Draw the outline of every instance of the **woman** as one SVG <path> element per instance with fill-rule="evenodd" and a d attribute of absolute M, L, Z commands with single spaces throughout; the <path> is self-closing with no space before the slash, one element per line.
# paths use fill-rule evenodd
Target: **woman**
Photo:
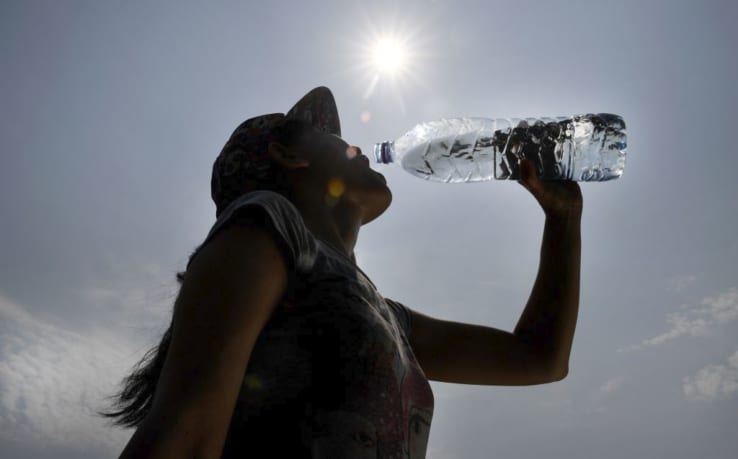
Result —
<path fill-rule="evenodd" d="M 393 198 L 382 175 L 372 170 L 360 149 L 343 141 L 334 98 L 323 86 L 308 93 L 286 114 L 265 115 L 247 120 L 237 128 L 214 163 L 211 194 L 217 206 L 216 221 L 207 237 L 191 256 L 186 271 L 177 275 L 182 285 L 175 304 L 171 326 L 156 349 L 147 354 L 118 397 L 118 411 L 106 414 L 122 425 L 138 427 L 120 457 L 125 458 L 231 457 L 354 458 L 425 457 L 434 399 L 428 380 L 468 384 L 501 385 L 531 385 L 558 381 L 566 375 L 578 308 L 582 198 L 576 182 L 540 182 L 530 162 L 521 163 L 522 183 L 539 202 L 546 215 L 539 271 L 529 300 L 513 332 L 432 318 L 382 296 L 355 263 L 354 250 L 360 227 L 382 215 Z"/>

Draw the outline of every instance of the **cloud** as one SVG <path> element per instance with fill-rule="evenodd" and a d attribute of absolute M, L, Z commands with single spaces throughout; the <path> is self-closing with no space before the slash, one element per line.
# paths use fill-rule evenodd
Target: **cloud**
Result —
<path fill-rule="evenodd" d="M 687 399 L 695 401 L 710 401 L 724 398 L 738 391 L 738 350 L 728 360 L 728 365 L 709 365 L 699 370 L 695 376 L 687 377 L 683 378 L 683 390 Z"/>
<path fill-rule="evenodd" d="M 610 394 L 618 390 L 622 385 L 624 381 L 624 377 L 616 377 L 606 382 L 600 387 L 599 392 L 604 395 Z"/>
<path fill-rule="evenodd" d="M 684 290 L 696 281 L 696 277 L 693 275 L 686 274 L 688 275 L 680 275 L 668 280 L 667 283 L 667 290 L 678 293 L 682 292 Z"/>
<path fill-rule="evenodd" d="M 609 412 L 618 394 L 624 385 L 626 378 L 622 376 L 617 376 L 606 381 L 598 387 L 596 386 L 586 391 L 588 403 L 577 403 L 576 410 L 579 414 L 592 415 L 601 415 Z M 580 402 L 586 398 L 583 393 L 577 397 Z"/>
<path fill-rule="evenodd" d="M 112 456 L 114 451 L 119 452 L 130 433 L 106 427 L 104 420 L 95 415 L 94 411 L 105 407 L 103 397 L 109 393 L 138 357 L 130 342 L 99 330 L 83 335 L 38 319 L 30 315 L 23 307 L 0 295 L 0 443 L 19 442 L 54 449 L 83 452 L 86 457 L 93 451 L 99 451 L 101 455 Z"/>
<path fill-rule="evenodd" d="M 730 322 L 738 318 L 738 289 L 730 288 L 729 290 L 714 297 L 705 297 L 698 307 L 686 307 L 686 312 L 671 313 L 667 317 L 667 322 L 670 326 L 669 330 L 652 338 L 644 339 L 641 343 L 620 349 L 619 352 L 639 350 L 647 347 L 660 345 L 668 341 L 684 336 L 705 336 L 717 325 Z"/>
<path fill-rule="evenodd" d="M 133 327 L 139 327 L 143 324 L 160 324 L 168 321 L 171 316 L 171 310 L 179 288 L 174 271 L 167 271 L 157 264 L 150 262 L 143 258 L 128 254 L 118 254 L 107 251 L 101 255 L 101 269 L 80 286 L 75 286 L 72 290 L 75 298 L 92 319 L 92 324 L 110 324 L 120 328 L 125 328 L 130 332 L 141 331 L 129 329 Z M 163 331 L 158 329 L 151 332 L 155 335 Z"/>
<path fill-rule="evenodd" d="M 679 313 L 673 313 L 668 316 L 667 321 L 671 326 L 670 330 L 658 336 L 644 340 L 642 345 L 647 346 L 654 345 L 658 345 L 681 336 L 700 336 L 705 335 L 711 322 L 702 318 L 690 319 L 687 314 Z"/>
<path fill-rule="evenodd" d="M 738 288 L 731 288 L 730 290 L 715 297 L 708 297 L 703 299 L 701 303 L 704 307 L 697 309 L 696 312 L 708 315 L 713 318 L 716 322 L 723 323 L 735 320 L 738 316 Z"/>
<path fill-rule="evenodd" d="M 88 311 L 87 318 L 68 317 L 67 311 L 61 309 L 47 319 L 31 315 L 25 307 L 0 294 L 0 450 L 5 451 L 13 445 L 33 445 L 53 457 L 63 457 L 55 453 L 66 451 L 69 457 L 113 457 L 119 454 L 132 431 L 112 428 L 95 411 L 109 408 L 106 398 L 117 390 L 122 379 L 149 348 L 155 344 L 168 325 L 178 286 L 173 273 L 165 270 L 159 265 L 131 255 L 105 252 L 98 271 L 82 285 L 71 289 L 82 310 Z"/>

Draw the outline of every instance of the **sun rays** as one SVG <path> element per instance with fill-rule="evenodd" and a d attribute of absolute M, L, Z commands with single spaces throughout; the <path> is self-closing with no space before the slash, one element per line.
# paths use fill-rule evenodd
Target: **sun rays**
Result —
<path fill-rule="evenodd" d="M 429 39 L 420 21 L 409 26 L 400 20 L 383 20 L 371 19 L 365 15 L 364 25 L 358 28 L 358 32 L 347 41 L 349 46 L 346 66 L 341 70 L 341 74 L 349 74 L 350 78 L 354 79 L 365 100 L 372 98 L 381 92 L 391 91 L 391 96 L 399 106 L 401 113 L 405 112 L 404 95 L 410 90 L 421 87 L 428 88 L 421 75 L 427 72 L 427 62 L 429 55 Z M 362 121 L 367 122 L 372 115 L 368 113 L 362 113 Z"/>

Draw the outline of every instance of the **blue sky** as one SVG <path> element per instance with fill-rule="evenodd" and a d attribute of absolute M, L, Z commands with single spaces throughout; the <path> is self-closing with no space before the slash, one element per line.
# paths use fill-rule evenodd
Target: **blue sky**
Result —
<path fill-rule="evenodd" d="M 132 432 L 111 428 L 91 414 L 167 327 L 177 290 L 175 276 L 215 221 L 209 186 L 212 162 L 237 123 L 256 114 L 285 111 L 309 89 L 322 84 L 332 88 L 341 114 L 344 139 L 368 151 L 374 142 L 398 137 L 418 122 L 453 116 L 516 117 L 606 112 L 622 114 L 628 126 L 628 157 L 624 175 L 614 182 L 582 184 L 584 198 L 581 308 L 568 379 L 551 385 L 517 388 L 432 383 L 436 400 L 428 458 L 547 457 L 733 458 L 737 448 L 738 390 L 738 193 L 734 119 L 738 118 L 738 61 L 735 57 L 737 3 L 729 1 L 435 1 L 393 2 L 97 2 L 1 2 L 0 7 L 0 152 L 0 448 L 5 458 L 115 458 Z M 357 247 L 358 263 L 385 295 L 430 315 L 512 330 L 526 301 L 536 273 L 543 215 L 532 197 L 515 182 L 444 184 L 424 182 L 392 166 L 372 165 L 386 176 L 395 198 L 385 215 L 363 228 Z M 365 50 L 387 33 L 406 39 L 409 73 L 393 79 L 383 75 L 366 98 L 374 73 Z"/>

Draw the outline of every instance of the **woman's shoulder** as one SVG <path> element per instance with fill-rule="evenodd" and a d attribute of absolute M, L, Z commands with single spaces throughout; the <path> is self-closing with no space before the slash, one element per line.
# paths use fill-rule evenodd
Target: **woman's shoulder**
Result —
<path fill-rule="evenodd" d="M 236 210 L 245 205 L 254 204 L 259 204 L 263 206 L 275 207 L 288 212 L 299 214 L 299 212 L 295 205 L 286 197 L 279 193 L 268 190 L 257 190 L 245 193 L 234 200 L 229 206 L 225 208 L 221 216 L 225 216 L 232 213 Z"/>
<path fill-rule="evenodd" d="M 238 197 L 227 207 L 222 211 L 211 228 L 202 245 L 208 242 L 216 233 L 229 226 L 243 222 L 260 226 L 269 231 L 275 238 L 282 249 L 291 265 L 300 271 L 308 269 L 314 263 L 316 248 L 315 238 L 306 226 L 300 213 L 293 203 L 281 194 L 266 190 L 259 190 L 246 193 Z"/>

